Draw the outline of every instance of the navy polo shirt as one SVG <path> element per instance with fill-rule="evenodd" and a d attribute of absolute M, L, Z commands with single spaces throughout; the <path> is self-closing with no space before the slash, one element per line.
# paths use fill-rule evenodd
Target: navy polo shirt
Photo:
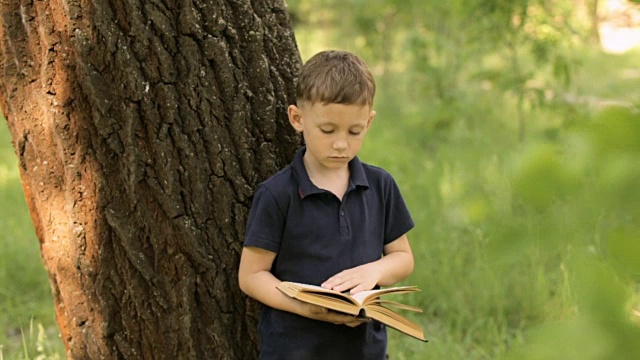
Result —
<path fill-rule="evenodd" d="M 271 271 L 275 277 L 283 281 L 292 281 L 318 285 L 330 277 L 344 270 L 380 259 L 385 245 L 395 240 L 415 226 L 397 186 L 391 175 L 381 168 L 362 163 L 356 156 L 349 164 L 350 182 L 342 200 L 330 192 L 319 188 L 311 182 L 304 166 L 303 158 L 306 148 L 302 147 L 296 154 L 292 163 L 256 188 L 248 221 L 244 245 L 262 248 L 277 253 Z M 383 359 L 386 352 L 386 331 L 384 326 L 374 321 L 353 328 L 310 319 L 264 306 L 259 327 L 261 359 Z"/>

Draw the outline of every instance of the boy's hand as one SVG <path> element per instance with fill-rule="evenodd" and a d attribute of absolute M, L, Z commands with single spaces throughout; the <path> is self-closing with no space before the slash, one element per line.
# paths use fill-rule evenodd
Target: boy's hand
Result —
<path fill-rule="evenodd" d="M 311 304 L 300 302 L 301 308 L 301 315 L 313 319 L 332 323 L 338 325 L 343 324 L 352 327 L 358 326 L 365 321 L 352 316 L 329 310 L 329 309 Z"/>
<path fill-rule="evenodd" d="M 376 285 L 383 286 L 389 286 L 401 281 L 412 273 L 414 265 L 413 255 L 406 234 L 384 246 L 383 252 L 384 256 L 379 260 L 349 269 L 343 271 L 333 276 L 324 282 L 321 286 L 325 288 L 341 292 L 350 290 L 350 294 L 355 294 L 359 292 L 373 289 Z"/>
<path fill-rule="evenodd" d="M 355 294 L 359 292 L 373 289 L 379 281 L 381 271 L 375 263 L 369 263 L 360 266 L 345 270 L 333 276 L 324 282 L 321 286 L 325 288 L 341 292 L 350 290 L 350 294 Z"/>

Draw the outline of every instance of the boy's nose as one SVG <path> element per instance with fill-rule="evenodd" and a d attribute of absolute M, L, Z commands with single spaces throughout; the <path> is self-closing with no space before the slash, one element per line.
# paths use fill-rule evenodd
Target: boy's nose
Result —
<path fill-rule="evenodd" d="M 333 146 L 334 150 L 342 150 L 347 148 L 347 142 L 343 140 L 336 140 L 335 142 L 334 140 Z"/>

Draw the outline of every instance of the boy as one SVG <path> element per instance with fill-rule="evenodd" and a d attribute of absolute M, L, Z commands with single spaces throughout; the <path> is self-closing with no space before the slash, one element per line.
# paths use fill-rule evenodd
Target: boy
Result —
<path fill-rule="evenodd" d="M 380 286 L 389 286 L 406 278 L 413 270 L 413 256 L 406 234 L 414 224 L 395 182 L 385 170 L 359 162 L 356 156 L 375 115 L 372 106 L 375 90 L 375 82 L 365 63 L 358 56 L 342 51 L 324 51 L 305 62 L 298 79 L 296 104 L 288 108 L 289 123 L 303 136 L 306 145 L 297 152 L 292 163 L 256 188 L 249 217 L 239 271 L 239 285 L 243 292 L 264 304 L 259 326 L 260 359 L 384 359 L 386 352 L 386 328 L 377 321 L 367 322 L 287 297 L 275 287 L 283 280 L 312 284 L 342 292 L 349 291 L 353 294 Z"/>

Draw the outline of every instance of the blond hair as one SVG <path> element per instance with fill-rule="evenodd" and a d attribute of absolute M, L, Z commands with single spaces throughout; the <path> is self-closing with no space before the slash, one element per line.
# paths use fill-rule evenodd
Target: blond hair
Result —
<path fill-rule="evenodd" d="M 365 62 L 357 56 L 349 52 L 336 50 L 328 50 L 316 54 L 305 63 L 300 72 L 297 83 L 296 96 L 298 104 L 302 102 L 328 104 L 332 103 L 350 105 L 365 105 L 372 106 L 375 93 L 375 81 Z"/>

